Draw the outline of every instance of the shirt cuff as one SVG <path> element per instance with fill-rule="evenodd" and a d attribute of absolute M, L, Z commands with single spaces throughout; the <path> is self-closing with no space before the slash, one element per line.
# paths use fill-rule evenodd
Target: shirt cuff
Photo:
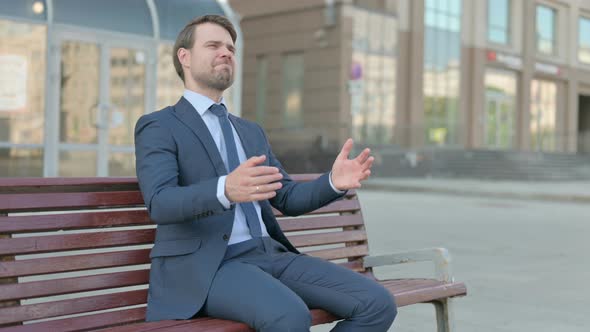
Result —
<path fill-rule="evenodd" d="M 345 191 L 343 191 L 336 189 L 334 185 L 333 186 L 332 177 L 332 172 L 330 172 L 329 177 L 329 182 L 332 189 L 338 194 L 343 194 L 347 192 Z"/>
<path fill-rule="evenodd" d="M 221 176 L 218 181 L 217 186 L 217 197 L 219 201 L 223 206 L 226 209 L 230 209 L 231 205 L 230 201 L 228 199 L 225 195 L 225 188 L 226 176 Z"/>

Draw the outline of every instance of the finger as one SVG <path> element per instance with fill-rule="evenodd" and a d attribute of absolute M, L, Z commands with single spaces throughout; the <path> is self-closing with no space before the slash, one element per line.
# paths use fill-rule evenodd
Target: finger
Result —
<path fill-rule="evenodd" d="M 369 148 L 365 148 L 355 159 L 361 164 L 365 162 L 369 156 L 370 152 L 370 150 Z"/>
<path fill-rule="evenodd" d="M 258 176 L 253 178 L 252 183 L 254 185 L 263 185 L 278 181 L 282 179 L 283 177 L 282 173 L 277 173 L 275 174 Z"/>
<path fill-rule="evenodd" d="M 252 167 L 248 170 L 247 175 L 254 177 L 257 177 L 266 175 L 270 175 L 279 173 L 279 169 L 277 167 L 267 166 L 255 166 L 257 167 Z"/>
<path fill-rule="evenodd" d="M 375 159 L 375 158 L 371 156 L 361 165 L 361 169 L 364 171 L 367 170 L 371 168 L 373 163 Z"/>
<path fill-rule="evenodd" d="M 344 144 L 339 154 L 338 153 L 337 159 L 342 160 L 347 160 L 350 153 L 352 149 L 353 145 L 353 141 L 350 137 Z"/>
<path fill-rule="evenodd" d="M 266 155 L 263 155 L 259 156 L 255 156 L 250 158 L 244 163 L 247 167 L 251 167 L 259 165 L 265 161 L 266 157 Z"/>
<path fill-rule="evenodd" d="M 270 199 L 276 196 L 276 191 L 272 191 L 262 194 L 256 194 L 251 196 L 251 200 L 249 201 L 260 201 Z"/>
<path fill-rule="evenodd" d="M 259 185 L 251 187 L 251 192 L 253 195 L 258 194 L 265 194 L 269 192 L 278 190 L 282 188 L 282 183 L 278 182 L 263 185 Z"/>
<path fill-rule="evenodd" d="M 364 171 L 362 178 L 361 176 L 361 181 L 365 181 L 364 180 L 368 179 L 371 173 L 371 171 L 369 170 L 365 170 L 367 171 Z"/>

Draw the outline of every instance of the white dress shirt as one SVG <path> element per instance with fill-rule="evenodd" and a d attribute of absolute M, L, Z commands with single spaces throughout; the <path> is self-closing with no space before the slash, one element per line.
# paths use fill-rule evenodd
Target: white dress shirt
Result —
<path fill-rule="evenodd" d="M 222 131 L 219 122 L 218 117 L 208 110 L 215 102 L 209 98 L 193 91 L 185 89 L 183 96 L 197 111 L 205 123 L 216 145 L 225 164 L 228 165 L 225 143 Z M 236 205 L 235 217 L 230 238 L 227 245 L 230 245 L 252 239 L 243 211 L 239 205 Z M 226 176 L 221 176 L 218 181 L 217 190 L 217 197 L 220 203 L 227 209 L 231 208 L 231 203 L 225 195 L 225 186 Z M 234 139 L 237 150 L 240 163 L 246 162 L 247 158 L 241 142 L 233 124 L 231 124 Z M 254 205 L 263 236 L 269 236 L 268 232 L 261 216 L 261 208 L 258 202 L 254 200 L 253 205 Z M 342 193 L 333 186 L 330 175 L 330 184 L 335 192 Z M 223 97 L 220 104 L 224 104 Z"/>

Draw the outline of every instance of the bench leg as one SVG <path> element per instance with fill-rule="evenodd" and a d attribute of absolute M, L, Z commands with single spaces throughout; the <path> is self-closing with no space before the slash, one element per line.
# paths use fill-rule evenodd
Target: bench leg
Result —
<path fill-rule="evenodd" d="M 435 307 L 437 322 L 437 332 L 450 332 L 455 330 L 453 326 L 451 300 L 449 299 L 433 302 L 433 304 Z"/>

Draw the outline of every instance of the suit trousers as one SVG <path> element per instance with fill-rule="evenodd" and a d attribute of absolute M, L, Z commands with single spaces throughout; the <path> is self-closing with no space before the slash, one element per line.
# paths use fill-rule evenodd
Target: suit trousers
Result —
<path fill-rule="evenodd" d="M 398 311 L 393 296 L 377 282 L 358 273 L 324 260 L 303 254 L 296 254 L 289 251 L 280 243 L 268 237 L 249 240 L 229 246 L 223 261 L 212 282 L 203 310 L 207 316 L 243 322 L 258 331 L 286 331 L 297 332 L 310 330 L 311 322 L 310 309 L 321 308 L 343 319 L 331 331 L 364 331 L 371 332 L 388 331 Z"/>

